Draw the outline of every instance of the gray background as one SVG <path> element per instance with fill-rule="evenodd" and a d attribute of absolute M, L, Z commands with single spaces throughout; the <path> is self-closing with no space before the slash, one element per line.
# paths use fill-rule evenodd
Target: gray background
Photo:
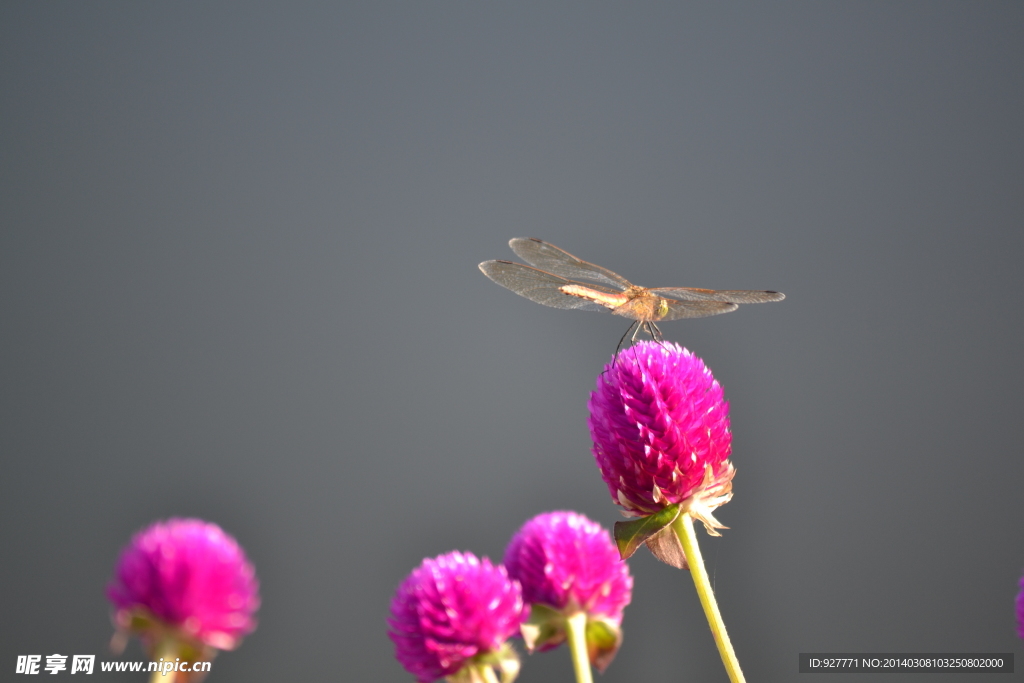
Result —
<path fill-rule="evenodd" d="M 619 518 L 590 456 L 585 400 L 626 324 L 614 316 L 545 309 L 492 284 L 475 267 L 484 259 L 510 258 L 509 237 L 538 236 L 648 286 L 779 289 L 789 298 L 716 318 L 665 324 L 664 332 L 705 358 L 732 401 L 736 497 L 718 516 L 732 529 L 702 544 L 737 651 L 751 680 L 794 680 L 800 651 L 1021 652 L 1012 605 L 1023 566 L 1021 257 L 1024 250 L 1024 5 L 1015 2 L 789 3 L 173 3 L 4 3 L 0 7 L 0 546 L 0 667 L 11 673 L 17 654 L 104 654 L 111 627 L 103 590 L 119 550 L 140 526 L 175 514 L 217 521 L 246 547 L 263 584 L 259 629 L 237 651 L 218 657 L 209 681 L 304 680 L 405 681 L 383 624 L 394 586 L 424 557 L 460 548 L 498 559 L 512 531 L 536 512 L 569 507 L 610 525 Z M 602 681 L 725 679 L 688 576 L 643 553 L 630 562 L 637 588 L 625 618 L 625 646 Z M 521 681 L 568 681 L 572 670 L 565 649 L 527 659 Z"/>

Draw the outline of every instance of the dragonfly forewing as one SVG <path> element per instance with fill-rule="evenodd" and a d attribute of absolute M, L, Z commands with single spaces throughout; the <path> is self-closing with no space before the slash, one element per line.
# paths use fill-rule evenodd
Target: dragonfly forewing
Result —
<path fill-rule="evenodd" d="M 632 286 L 630 282 L 614 272 L 578 258 L 559 248 L 534 238 L 514 238 L 508 243 L 515 254 L 534 267 L 562 277 L 575 280 L 579 279 L 594 281 L 620 289 L 625 289 Z"/>
<path fill-rule="evenodd" d="M 593 299 L 562 291 L 566 287 L 581 288 L 577 291 L 587 290 L 606 295 L 614 295 L 618 293 L 616 289 L 576 282 L 532 267 L 505 261 L 494 260 L 482 262 L 479 266 L 481 271 L 496 283 L 534 302 L 561 309 L 602 311 L 609 308 Z"/>

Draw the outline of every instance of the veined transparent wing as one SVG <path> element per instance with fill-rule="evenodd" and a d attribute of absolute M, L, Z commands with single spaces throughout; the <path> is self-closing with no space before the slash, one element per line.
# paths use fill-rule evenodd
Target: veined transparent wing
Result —
<path fill-rule="evenodd" d="M 491 260 L 479 264 L 480 270 L 494 282 L 532 301 L 548 306 L 561 309 L 596 311 L 608 310 L 608 307 L 594 301 L 564 293 L 561 288 L 567 286 L 581 287 L 605 294 L 621 296 L 621 291 L 616 288 L 578 282 L 531 267 L 516 263 L 498 260 Z"/>
<path fill-rule="evenodd" d="M 555 246 L 534 238 L 514 238 L 508 243 L 514 253 L 527 263 L 541 270 L 561 277 L 594 281 L 620 289 L 626 289 L 632 286 L 630 282 L 612 271 L 582 260 Z"/>
<path fill-rule="evenodd" d="M 786 297 L 781 292 L 769 291 L 745 290 L 714 290 L 695 288 L 651 288 L 650 292 L 662 296 L 689 302 L 721 302 L 737 304 L 760 303 L 780 301 Z"/>
<path fill-rule="evenodd" d="M 668 307 L 668 312 L 656 321 L 659 322 L 690 318 L 706 317 L 730 312 L 739 308 L 737 303 L 717 301 L 680 301 L 669 299 L 664 299 Z"/>

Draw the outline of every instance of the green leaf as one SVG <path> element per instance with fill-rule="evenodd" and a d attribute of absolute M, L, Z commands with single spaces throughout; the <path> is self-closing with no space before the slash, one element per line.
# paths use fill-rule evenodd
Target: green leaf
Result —
<path fill-rule="evenodd" d="M 678 504 L 673 504 L 654 514 L 624 522 L 617 522 L 614 526 L 614 536 L 621 558 L 625 560 L 632 556 L 641 545 L 667 527 L 672 524 L 680 513 L 680 508 Z"/>

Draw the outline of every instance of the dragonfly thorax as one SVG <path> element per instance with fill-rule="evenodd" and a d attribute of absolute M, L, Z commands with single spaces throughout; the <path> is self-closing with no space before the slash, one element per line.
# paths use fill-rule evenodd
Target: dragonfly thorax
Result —
<path fill-rule="evenodd" d="M 654 294 L 645 288 L 637 286 L 630 286 L 623 293 L 628 300 L 612 310 L 614 314 L 640 321 L 659 321 L 669 313 L 669 305 L 667 300 Z"/>

